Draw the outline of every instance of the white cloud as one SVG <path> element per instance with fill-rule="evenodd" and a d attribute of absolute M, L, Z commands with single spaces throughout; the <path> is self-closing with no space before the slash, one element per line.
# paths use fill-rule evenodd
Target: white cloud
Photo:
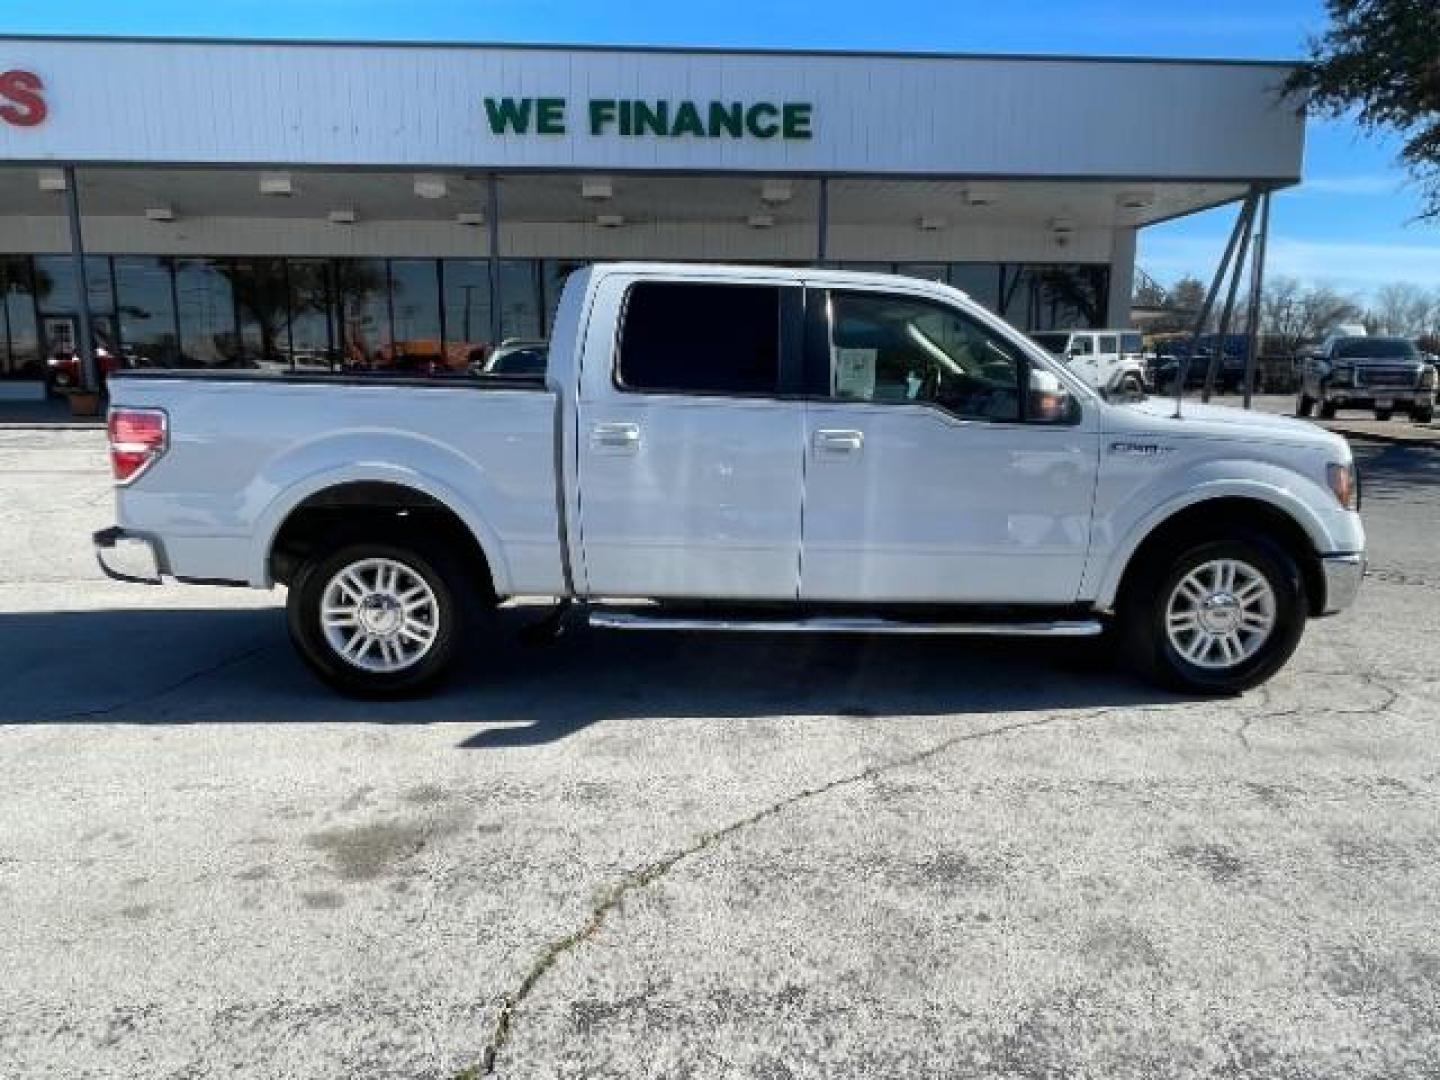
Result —
<path fill-rule="evenodd" d="M 1266 274 L 1291 276 L 1307 282 L 1322 282 L 1357 292 L 1369 292 L 1388 282 L 1407 282 L 1426 288 L 1440 288 L 1440 242 L 1406 244 L 1311 241 L 1272 235 L 1267 256 Z M 1209 283 L 1223 252 L 1224 238 L 1169 237 L 1141 234 L 1138 264 L 1163 283 L 1190 273 Z"/>
<path fill-rule="evenodd" d="M 1348 175 L 1338 174 L 1308 178 L 1298 187 L 1283 192 L 1285 197 L 1313 195 L 1362 196 L 1394 195 L 1403 190 L 1406 181 L 1399 176 L 1383 174 L 1356 174 Z"/>

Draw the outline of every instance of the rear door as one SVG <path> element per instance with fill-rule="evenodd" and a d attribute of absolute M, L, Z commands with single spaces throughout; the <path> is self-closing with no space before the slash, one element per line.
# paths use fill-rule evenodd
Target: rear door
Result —
<path fill-rule="evenodd" d="M 798 399 L 803 318 L 801 286 L 772 280 L 697 277 L 664 281 L 614 274 L 601 278 L 586 340 L 578 404 L 579 523 L 585 592 L 592 596 L 764 600 L 792 600 L 797 596 L 804 437 L 802 405 Z"/>
<path fill-rule="evenodd" d="M 801 595 L 807 600 L 876 603 L 1071 603 L 1078 595 L 1089 539 L 1098 445 L 1096 410 L 1085 408 L 1056 374 L 1038 365 L 1002 333 L 958 306 L 921 296 L 852 290 L 810 290 L 807 350 L 807 449 Z"/>

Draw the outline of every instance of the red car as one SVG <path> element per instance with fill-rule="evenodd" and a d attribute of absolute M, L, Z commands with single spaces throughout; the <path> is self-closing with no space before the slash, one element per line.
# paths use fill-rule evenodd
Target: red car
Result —
<path fill-rule="evenodd" d="M 81 359 L 77 353 L 59 353 L 48 358 L 46 377 L 48 393 L 53 394 L 78 388 L 83 383 Z M 102 389 L 109 375 L 125 366 L 123 358 L 115 355 L 103 347 L 97 347 L 95 351 L 96 361 Z"/>

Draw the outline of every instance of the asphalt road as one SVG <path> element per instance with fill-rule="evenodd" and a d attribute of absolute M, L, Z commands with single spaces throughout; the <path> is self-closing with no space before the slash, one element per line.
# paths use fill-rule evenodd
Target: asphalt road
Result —
<path fill-rule="evenodd" d="M 1107 671 L 1085 669 L 1050 644 L 575 634 L 550 647 L 494 644 L 448 692 L 422 703 L 369 706 L 336 699 L 312 682 L 291 654 L 274 596 L 216 589 L 123 587 L 97 578 L 86 540 L 110 515 L 98 432 L 0 432 L 0 741 L 5 769 L 0 798 L 0 1077 L 476 1077 L 841 1077 L 1419 1077 L 1440 1075 L 1440 451 L 1403 446 L 1364 451 L 1366 511 L 1377 571 L 1353 613 L 1313 624 L 1292 665 L 1264 689 L 1228 702 L 1177 701 Z"/>

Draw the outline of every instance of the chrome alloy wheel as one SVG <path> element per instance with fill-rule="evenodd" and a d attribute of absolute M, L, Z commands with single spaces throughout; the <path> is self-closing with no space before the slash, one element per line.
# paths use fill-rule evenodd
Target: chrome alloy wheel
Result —
<path fill-rule="evenodd" d="M 1277 623 L 1276 595 L 1265 577 L 1257 568 L 1236 559 L 1215 559 L 1195 567 L 1180 580 L 1170 596 L 1166 611 L 1166 629 L 1171 646 L 1189 663 L 1210 670 L 1230 669 L 1254 656 L 1272 635 Z"/>
<path fill-rule="evenodd" d="M 342 568 L 328 582 L 322 595 L 320 609 L 321 626 L 328 645 L 338 656 L 354 666 L 373 673 L 392 673 L 406 670 L 421 660 L 433 646 L 439 629 L 439 604 L 429 584 L 409 566 L 389 558 L 366 558 Z"/>

